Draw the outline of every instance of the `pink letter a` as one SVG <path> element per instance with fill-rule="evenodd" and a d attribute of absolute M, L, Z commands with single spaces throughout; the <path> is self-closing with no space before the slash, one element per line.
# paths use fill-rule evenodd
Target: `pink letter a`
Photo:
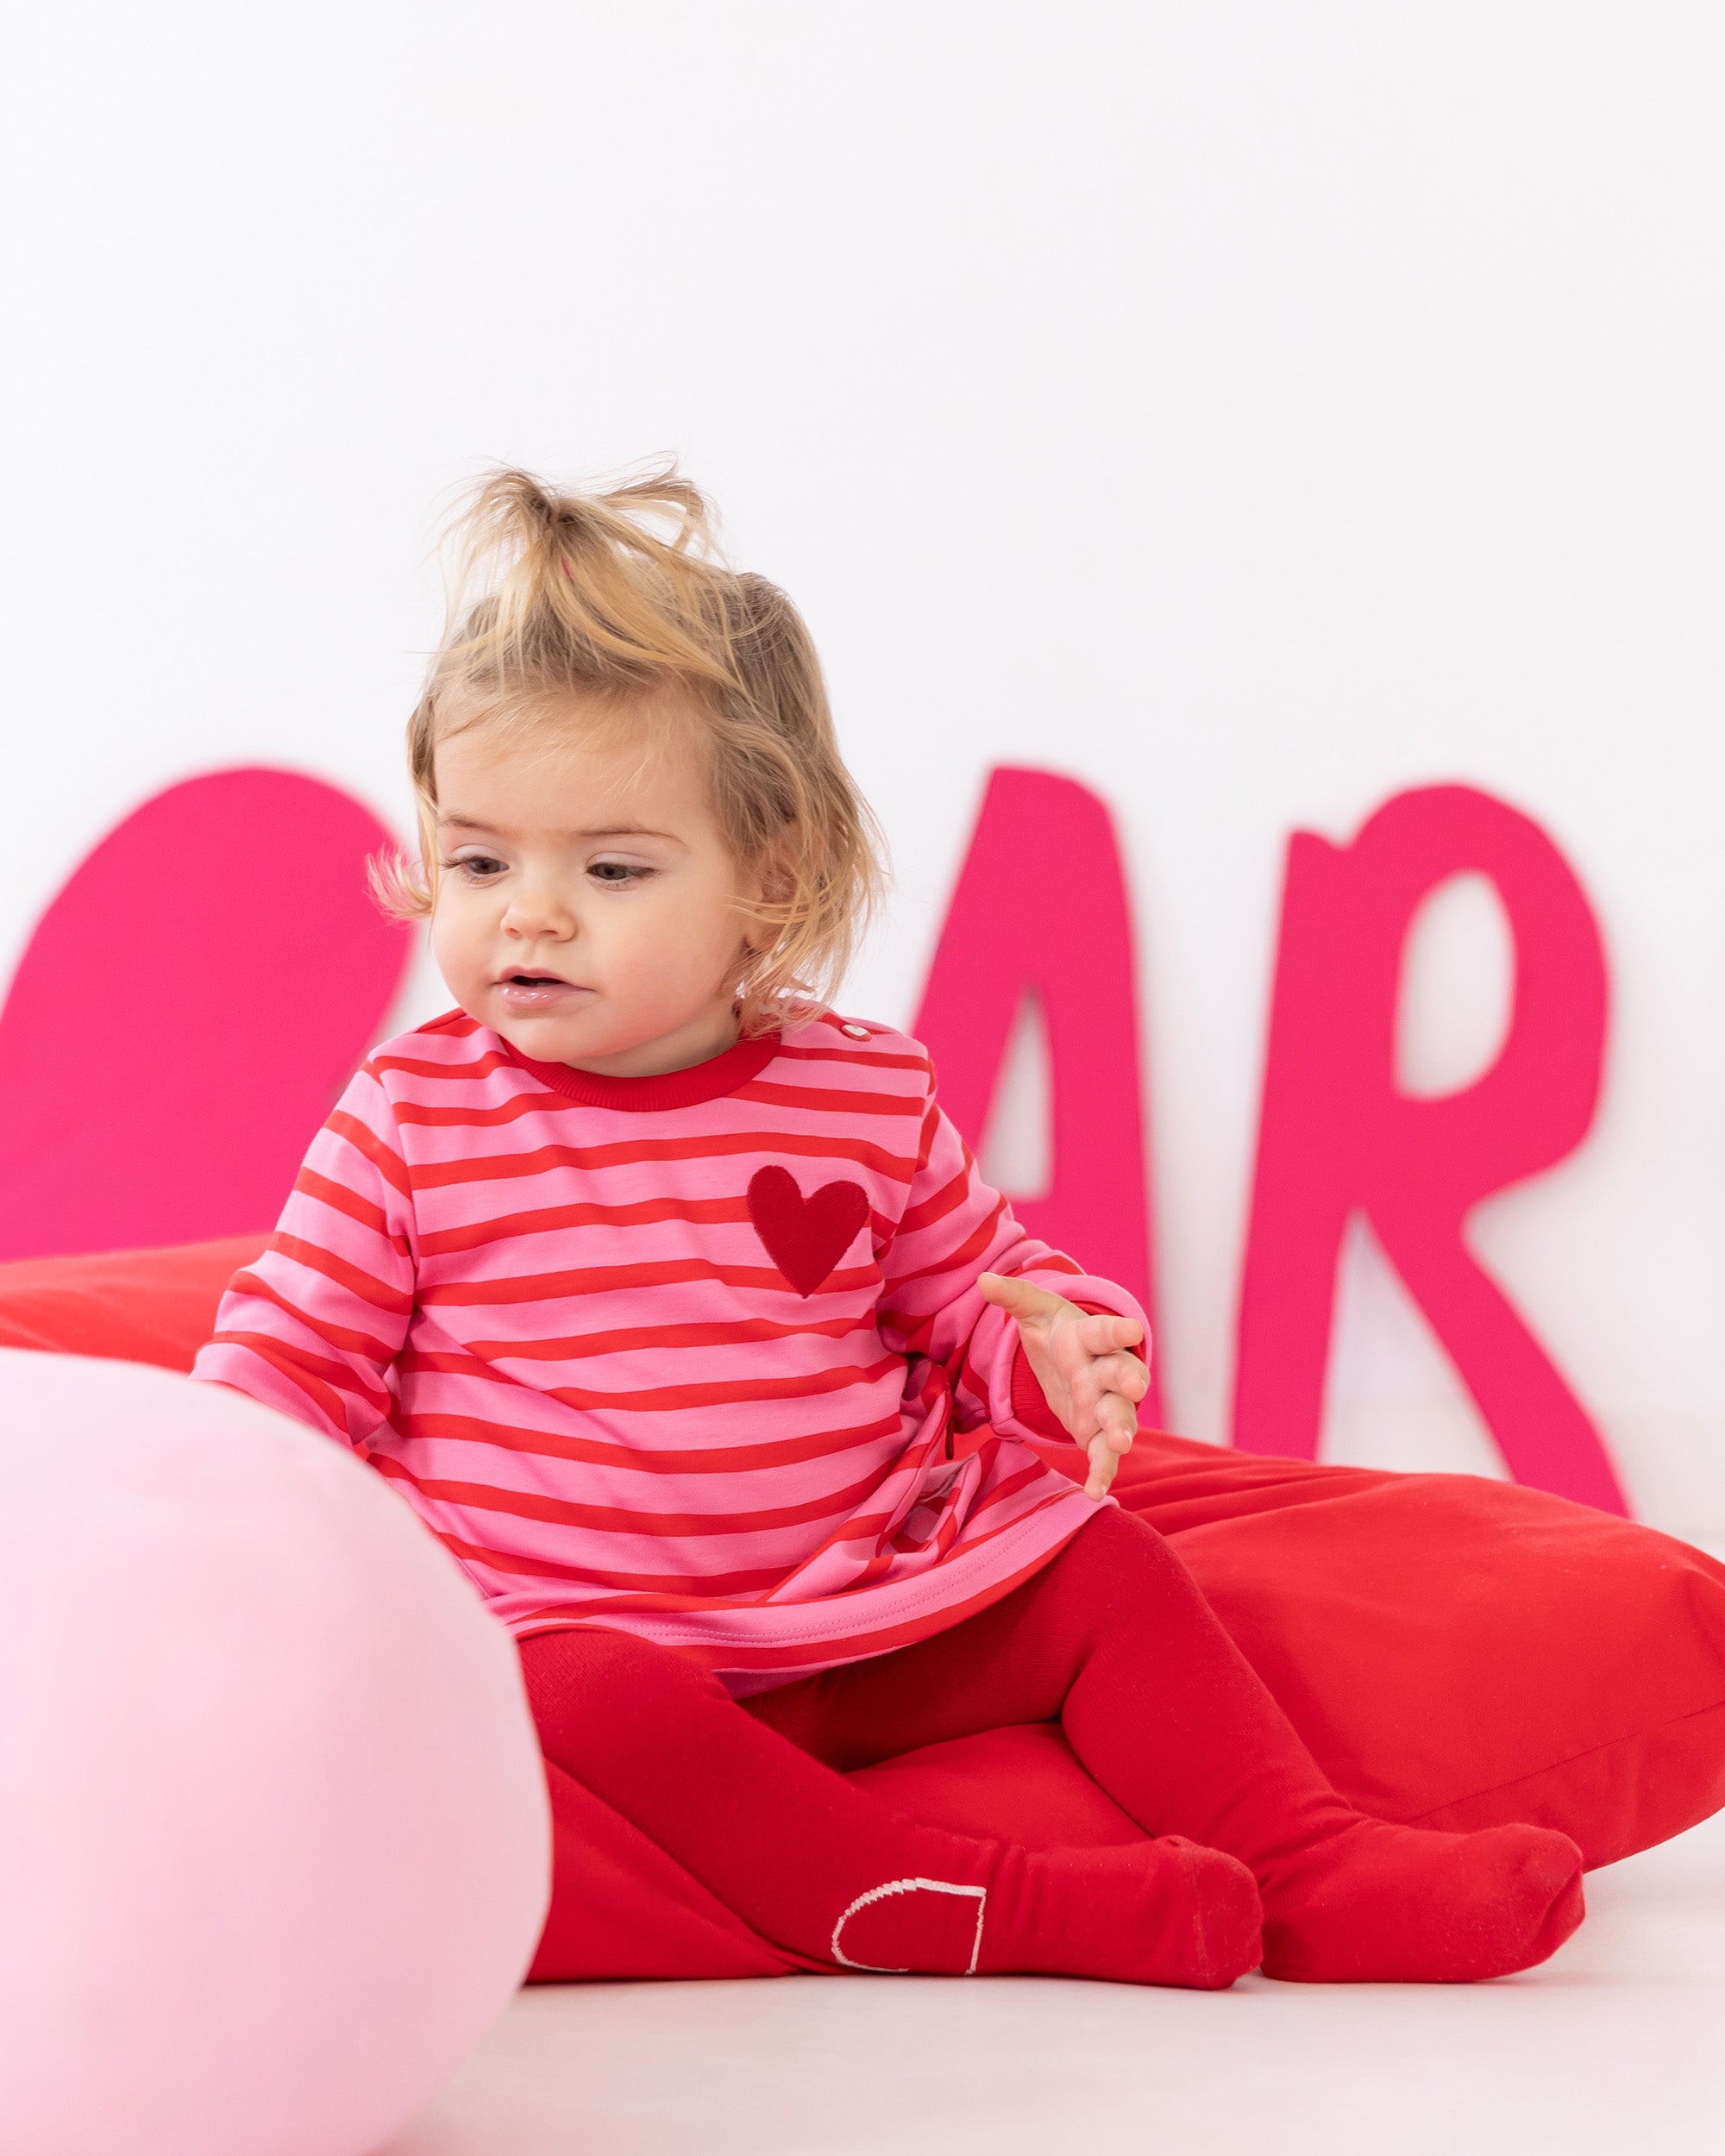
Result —
<path fill-rule="evenodd" d="M 932 1055 L 943 1104 L 970 1146 L 979 1144 L 1023 996 L 1034 989 L 1045 1017 L 1051 1067 L 1053 1179 L 1045 1197 L 1013 1200 L 1013 1211 L 1031 1232 L 1072 1256 L 1087 1271 L 1117 1281 L 1136 1296 L 1154 1323 L 1147 1171 L 1143 1143 L 1133 956 L 1129 909 L 1112 822 L 1101 799 L 1076 781 L 1032 768 L 994 769 L 912 1030 Z M 1160 1420 L 1156 1356 L 1141 1419 L 1149 1426 Z"/>

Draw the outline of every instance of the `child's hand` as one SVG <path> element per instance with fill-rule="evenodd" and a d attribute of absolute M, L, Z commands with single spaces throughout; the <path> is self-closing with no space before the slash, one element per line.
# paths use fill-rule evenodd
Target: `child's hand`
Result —
<path fill-rule="evenodd" d="M 1146 1364 L 1126 1351 L 1142 1337 L 1143 1327 L 1134 1319 L 1114 1315 L 1092 1315 L 1056 1294 L 1022 1279 L 983 1272 L 975 1283 L 983 1298 L 1017 1319 L 1023 1348 L 1051 1408 L 1076 1442 L 1086 1447 L 1091 1465 L 1084 1492 L 1095 1499 L 1105 1495 L 1137 1429 L 1137 1406 L 1149 1388 Z"/>

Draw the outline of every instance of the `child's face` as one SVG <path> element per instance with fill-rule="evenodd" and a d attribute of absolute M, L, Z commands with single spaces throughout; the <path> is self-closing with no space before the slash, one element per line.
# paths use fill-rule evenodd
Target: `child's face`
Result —
<path fill-rule="evenodd" d="M 439 872 L 430 937 L 437 968 L 462 1008 L 529 1056 L 625 1076 L 681 1069 L 721 1051 L 737 1038 L 732 990 L 744 953 L 745 919 L 734 901 L 759 898 L 760 881 L 740 872 L 710 811 L 704 771 L 674 730 L 645 729 L 647 747 L 565 725 L 501 743 L 482 722 L 436 746 Z M 521 975 L 555 977 L 538 988 L 517 982 Z"/>

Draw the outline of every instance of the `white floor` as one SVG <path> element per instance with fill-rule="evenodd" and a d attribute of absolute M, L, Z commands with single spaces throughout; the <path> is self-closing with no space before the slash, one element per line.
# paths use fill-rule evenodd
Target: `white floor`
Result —
<path fill-rule="evenodd" d="M 1220 1996 L 1039 1979 L 794 1978 L 750 1983 L 575 1986 L 529 1990 L 437 2102 L 379 2156 L 841 2156 L 890 2149 L 894 2156 L 1138 2156 L 1240 2151 L 1266 2156 L 1580 2156 L 1580 2152 L 1674 2156 L 1725 2149 L 1725 1814 L 1665 1846 L 1589 1877 L 1589 1919 L 1554 1959 L 1525 1976 L 1471 1987 L 1299 1987 L 1250 1978 Z"/>

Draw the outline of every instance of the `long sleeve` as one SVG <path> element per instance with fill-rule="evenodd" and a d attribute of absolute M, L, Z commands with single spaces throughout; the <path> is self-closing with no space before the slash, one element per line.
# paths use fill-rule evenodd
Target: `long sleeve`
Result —
<path fill-rule="evenodd" d="M 274 1232 L 258 1261 L 234 1275 L 217 1309 L 212 1336 L 198 1352 L 191 1376 L 224 1382 L 365 1453 L 372 1438 L 392 1423 L 398 1399 L 393 1366 L 413 1310 L 417 1272 L 415 1206 L 392 1106 L 376 1076 L 362 1065 L 313 1139 Z"/>
<path fill-rule="evenodd" d="M 1015 1218 L 1005 1196 L 983 1181 L 966 1143 L 931 1092 L 922 1122 L 916 1168 L 904 1213 L 881 1262 L 884 1282 L 879 1319 L 882 1338 L 901 1352 L 925 1357 L 944 1366 L 952 1389 L 955 1428 L 966 1432 L 985 1423 L 1019 1438 L 1046 1437 L 1057 1428 L 1044 1405 L 1041 1419 L 1026 1421 L 1022 1412 L 1042 1399 L 1020 1351 L 1016 1321 L 982 1297 L 975 1282 L 984 1270 L 1022 1277 L 1092 1309 L 1118 1313 L 1148 1326 L 1137 1301 L 1115 1283 L 1086 1275 L 1073 1258 L 1031 1236 Z"/>

